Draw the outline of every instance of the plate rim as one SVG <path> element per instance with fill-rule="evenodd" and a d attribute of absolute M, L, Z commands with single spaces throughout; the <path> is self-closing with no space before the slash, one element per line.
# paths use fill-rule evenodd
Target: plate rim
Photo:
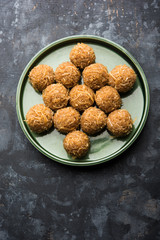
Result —
<path fill-rule="evenodd" d="M 93 35 L 75 35 L 73 36 L 69 36 L 55 41 L 49 44 L 37 52 L 31 59 L 25 67 L 19 79 L 16 94 L 16 110 L 19 123 L 23 132 L 33 146 L 44 155 L 53 160 L 62 164 L 74 166 L 88 166 L 95 165 L 110 161 L 120 155 L 125 151 L 133 144 L 140 134 L 147 120 L 150 104 L 150 93 L 148 84 L 147 79 L 143 70 L 138 62 L 130 53 L 130 52 L 120 45 L 112 41 L 105 38 Z M 119 50 L 119 51 L 124 53 L 136 67 L 137 68 L 142 80 L 145 94 L 144 99 L 144 105 L 142 118 L 136 131 L 130 140 L 122 147 L 115 152 L 107 156 L 97 160 L 92 161 L 81 162 L 81 160 L 77 161 L 72 160 L 72 161 L 68 160 L 55 156 L 54 155 L 50 153 L 36 142 L 30 135 L 27 130 L 22 117 L 21 110 L 20 102 L 21 94 L 21 89 L 24 79 L 24 78 L 30 67 L 34 62 L 38 58 L 45 52 L 51 48 L 61 43 L 63 43 L 72 40 L 79 40 L 77 39 L 92 40 L 97 40 L 106 43 Z"/>

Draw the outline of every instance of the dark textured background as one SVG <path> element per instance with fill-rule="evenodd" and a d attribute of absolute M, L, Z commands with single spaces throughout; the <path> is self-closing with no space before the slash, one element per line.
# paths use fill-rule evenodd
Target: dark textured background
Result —
<path fill-rule="evenodd" d="M 85 0 L 40 0 L 0 0 L 1 5 L 0 20 L 1 27 L 0 32 L 0 47 L 1 51 L 0 62 L 0 240 L 43 240 L 133 240 L 160 240 L 160 234 L 160 145 L 160 72 L 160 54 L 158 42 L 160 38 L 159 28 L 160 20 L 160 7 L 157 0 L 142 1 L 138 0 L 113 0 L 107 1 L 97 0 L 93 1 Z M 19 78 L 28 61 L 42 48 L 48 44 L 60 38 L 77 34 L 90 34 L 105 37 L 125 47 L 140 63 L 147 77 L 150 89 L 151 103 L 148 120 L 143 131 L 135 143 L 123 154 L 111 162 L 88 168 L 77 168 L 62 165 L 48 159 L 36 150 L 25 137 L 19 125 L 16 114 L 15 105 L 16 90 Z"/>

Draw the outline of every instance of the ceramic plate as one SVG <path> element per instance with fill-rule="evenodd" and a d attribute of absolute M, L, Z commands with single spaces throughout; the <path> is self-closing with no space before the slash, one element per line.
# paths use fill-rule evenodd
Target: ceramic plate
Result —
<path fill-rule="evenodd" d="M 147 118 L 149 107 L 149 90 L 146 78 L 142 69 L 136 60 L 129 52 L 119 45 L 106 39 L 95 36 L 73 36 L 64 38 L 52 43 L 44 48 L 34 56 L 25 68 L 20 78 L 17 89 L 16 104 L 18 119 L 22 129 L 29 140 L 33 145 L 36 148 L 42 153 L 51 159 L 64 164 L 82 166 L 86 166 L 98 164 L 111 160 L 126 150 L 136 139 L 142 130 Z M 28 81 L 28 74 L 33 67 L 39 64 L 46 64 L 50 66 L 55 70 L 60 63 L 67 61 L 69 61 L 69 54 L 74 45 L 79 42 L 82 42 L 88 44 L 94 49 L 96 57 L 96 62 L 104 64 L 108 69 L 108 71 L 112 70 L 116 65 L 125 64 L 133 68 L 137 75 L 137 79 L 133 89 L 128 93 L 121 96 L 123 104 L 121 108 L 127 109 L 130 113 L 134 122 L 134 128 L 130 135 L 122 139 L 113 138 L 106 130 L 98 136 L 90 138 L 91 142 L 91 147 L 89 153 L 83 158 L 78 160 L 74 160 L 69 156 L 67 154 L 63 147 L 63 140 L 65 135 L 61 134 L 54 129 L 53 129 L 46 134 L 40 135 L 31 132 L 24 120 L 27 112 L 33 105 L 43 103 L 42 95 L 37 93 L 32 87 Z"/>

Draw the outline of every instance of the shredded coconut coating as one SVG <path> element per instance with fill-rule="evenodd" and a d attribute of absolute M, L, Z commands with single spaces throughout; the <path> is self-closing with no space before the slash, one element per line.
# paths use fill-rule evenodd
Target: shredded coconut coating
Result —
<path fill-rule="evenodd" d="M 127 110 L 123 109 L 118 109 L 120 110 L 116 110 L 109 114 L 109 115 L 107 119 L 107 128 L 114 136 L 118 137 L 122 137 L 128 135 L 132 130 L 133 125 L 133 121 L 130 114 Z"/>
<path fill-rule="evenodd" d="M 126 65 L 119 65 L 112 69 L 112 70 L 109 74 L 109 82 L 108 84 L 115 88 L 118 92 L 123 93 L 127 92 L 132 89 L 134 84 L 135 84 L 136 80 L 136 75 L 133 69 L 131 68 Z"/>
<path fill-rule="evenodd" d="M 108 83 L 108 76 L 109 78 L 107 67 L 106 67 L 102 64 L 98 63 L 94 63 L 84 69 L 83 73 L 82 73 L 84 84 L 90 87 L 91 89 L 96 90 L 97 90 L 104 86 Z"/>
<path fill-rule="evenodd" d="M 70 102 L 71 106 L 79 111 L 83 111 L 85 110 L 94 104 L 94 94 L 93 90 L 85 85 L 77 85 L 73 88 L 72 88 L 69 94 L 70 98 Z"/>
<path fill-rule="evenodd" d="M 65 134 L 75 130 L 79 128 L 80 122 L 80 115 L 78 111 L 71 107 L 66 107 L 68 108 L 64 108 L 59 110 L 58 109 L 54 116 L 54 125 L 56 129 L 60 132 Z"/>
<path fill-rule="evenodd" d="M 62 84 L 58 83 L 56 84 L 52 84 L 47 87 L 43 92 L 42 94 L 43 100 L 46 106 L 50 108 L 55 111 L 62 108 L 67 106 L 69 98 L 68 93 L 68 91 Z"/>
<path fill-rule="evenodd" d="M 82 43 L 78 43 L 78 44 L 74 46 L 70 53 L 70 61 L 77 67 L 81 69 L 83 69 L 87 66 L 95 62 L 95 55 L 94 51 L 91 47 L 86 44 Z"/>
<path fill-rule="evenodd" d="M 61 83 L 67 88 L 71 88 L 75 86 L 79 81 L 81 77 L 80 71 L 79 70 L 75 65 L 70 62 L 65 62 L 61 64 L 57 67 L 57 68 L 55 72 L 55 78 L 56 82 Z"/>
<path fill-rule="evenodd" d="M 45 65 L 41 64 L 43 65 L 39 65 L 33 68 L 29 74 L 29 80 L 31 84 L 36 91 L 42 92 L 46 87 L 55 82 L 55 74 L 52 67 L 48 66 L 49 65 Z"/>
<path fill-rule="evenodd" d="M 116 89 L 110 86 L 104 86 L 96 92 L 95 97 L 96 105 L 97 103 L 98 107 L 106 113 L 108 113 L 120 108 L 122 103 L 120 96 Z"/>
<path fill-rule="evenodd" d="M 47 131 L 52 127 L 53 123 L 53 113 L 51 109 L 47 107 L 43 104 L 37 104 L 30 108 L 26 115 L 26 121 L 31 130 L 37 133 L 41 133 L 45 131 Z"/>
<path fill-rule="evenodd" d="M 80 131 L 74 131 L 69 133 L 68 133 L 64 139 L 63 144 L 64 148 L 70 156 L 71 155 L 74 159 L 77 158 L 81 158 L 86 155 L 89 150 L 90 146 L 90 141 L 88 136 L 84 133 Z"/>
<path fill-rule="evenodd" d="M 105 113 L 99 109 L 95 107 L 91 107 L 84 111 L 84 112 L 81 117 L 81 126 L 82 130 L 88 134 L 89 135 L 94 135 L 100 132 L 105 128 L 106 124 L 107 117 Z"/>

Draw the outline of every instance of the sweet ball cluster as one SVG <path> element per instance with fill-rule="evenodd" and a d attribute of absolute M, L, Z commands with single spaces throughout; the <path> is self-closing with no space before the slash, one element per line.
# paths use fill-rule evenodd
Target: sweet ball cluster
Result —
<path fill-rule="evenodd" d="M 26 116 L 26 122 L 31 130 L 37 133 L 41 133 L 47 131 L 53 126 L 61 133 L 66 135 L 63 142 L 63 145 L 68 154 L 75 158 L 80 159 L 88 153 L 90 146 L 90 141 L 89 136 L 94 136 L 101 133 L 105 129 L 107 129 L 109 133 L 117 137 L 122 137 L 127 135 L 132 131 L 133 123 L 130 113 L 125 109 L 121 109 L 122 104 L 121 93 L 126 93 L 132 89 L 136 80 L 136 75 L 133 69 L 125 65 L 119 65 L 117 66 L 109 72 L 106 66 L 101 63 L 95 63 L 96 57 L 94 51 L 89 45 L 83 43 L 79 43 L 73 47 L 69 55 L 71 61 L 61 63 L 54 72 L 53 68 L 47 65 L 38 65 L 31 70 L 29 74 L 29 81 L 35 90 L 42 93 L 44 104 L 37 104 L 30 108 Z M 82 77 L 84 83 L 80 83 Z"/>

